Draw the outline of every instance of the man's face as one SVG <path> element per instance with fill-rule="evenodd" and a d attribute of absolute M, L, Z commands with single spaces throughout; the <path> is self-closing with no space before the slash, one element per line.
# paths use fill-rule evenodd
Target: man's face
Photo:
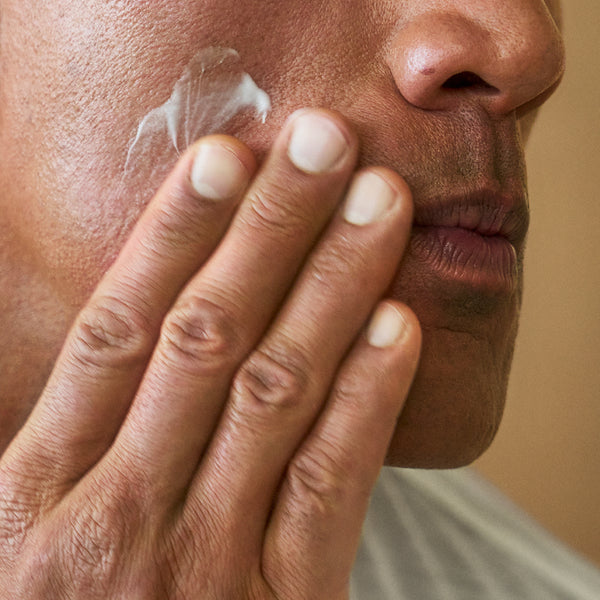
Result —
<path fill-rule="evenodd" d="M 415 224 L 411 243 L 390 293 L 409 304 L 419 317 L 425 334 L 421 365 L 390 450 L 390 461 L 401 465 L 448 466 L 470 462 L 489 444 L 500 420 L 517 323 L 522 283 L 522 256 L 528 216 L 519 120 L 544 99 L 560 77 L 563 59 L 559 34 L 543 0 L 161 0 L 147 2 L 136 0 L 2 0 L 0 140 L 1 208 L 14 246 L 34 289 L 51 289 L 51 299 L 28 298 L 33 308 L 40 307 L 57 341 L 119 250 L 137 217 L 177 158 L 175 149 L 163 146 L 152 149 L 151 159 L 139 164 L 136 181 L 122 177 L 128 148 L 142 117 L 167 100 L 186 65 L 203 48 L 219 46 L 237 49 L 247 71 L 270 96 L 274 107 L 265 124 L 247 114 L 235 119 L 225 132 L 237 135 L 263 158 L 285 118 L 298 107 L 317 106 L 339 110 L 353 124 L 361 140 L 361 164 L 388 165 L 407 179 L 415 198 Z"/>

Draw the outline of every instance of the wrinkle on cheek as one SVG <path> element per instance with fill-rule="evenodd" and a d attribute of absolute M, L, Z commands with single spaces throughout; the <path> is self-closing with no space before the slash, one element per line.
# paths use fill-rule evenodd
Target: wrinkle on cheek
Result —
<path fill-rule="evenodd" d="M 140 120 L 135 136 L 130 143 L 124 169 L 124 177 L 131 175 L 139 166 L 148 163 L 149 155 L 155 154 L 157 147 L 172 147 L 178 155 L 199 138 L 206 135 L 222 132 L 233 118 L 243 111 L 254 110 L 255 116 L 264 123 L 271 108 L 270 96 L 257 85 L 249 74 L 244 71 L 239 54 L 232 48 L 210 47 L 201 50 L 193 57 L 174 86 L 171 96 L 164 104 L 152 110 Z"/>

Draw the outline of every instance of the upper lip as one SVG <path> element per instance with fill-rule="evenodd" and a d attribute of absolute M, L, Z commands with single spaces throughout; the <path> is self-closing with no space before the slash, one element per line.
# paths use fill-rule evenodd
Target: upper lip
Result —
<path fill-rule="evenodd" d="M 459 193 L 453 192 L 431 196 L 427 198 L 415 198 L 414 225 L 418 227 L 432 227 L 461 228 L 478 233 L 483 236 L 498 236 L 503 237 L 518 249 L 523 245 L 529 223 L 529 213 L 526 192 L 493 189 L 499 186 L 487 185 L 478 188 Z"/>

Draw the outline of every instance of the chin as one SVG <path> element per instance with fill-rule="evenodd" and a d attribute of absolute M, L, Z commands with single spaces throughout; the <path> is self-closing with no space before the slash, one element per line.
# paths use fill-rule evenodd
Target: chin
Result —
<path fill-rule="evenodd" d="M 439 419 L 428 418 L 418 411 L 407 409 L 400 419 L 393 436 L 385 461 L 386 466 L 428 469 L 451 469 L 470 465 L 489 448 L 497 432 L 502 417 L 494 411 L 481 411 L 477 414 L 460 415 L 455 414 Z"/>
<path fill-rule="evenodd" d="M 488 449 L 498 430 L 504 409 L 514 338 L 506 339 L 501 348 L 469 335 L 445 331 L 425 332 L 420 366 L 391 441 L 386 459 L 386 465 L 410 468 L 447 469 L 469 465 Z"/>

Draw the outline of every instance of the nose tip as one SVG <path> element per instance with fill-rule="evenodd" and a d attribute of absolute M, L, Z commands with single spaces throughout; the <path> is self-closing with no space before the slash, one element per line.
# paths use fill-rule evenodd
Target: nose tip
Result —
<path fill-rule="evenodd" d="M 404 26 L 397 34 L 393 46 L 390 64 L 398 89 L 406 100 L 417 107 L 430 110 L 450 110 L 459 106 L 466 100 L 476 100 L 492 114 L 506 114 L 538 97 L 561 77 L 564 66 L 564 51 L 562 39 L 552 19 L 545 9 L 524 11 L 518 14 L 499 9 L 494 14 L 494 19 L 475 19 L 457 12 L 425 14 Z M 506 3 L 493 3 L 496 7 Z"/>

